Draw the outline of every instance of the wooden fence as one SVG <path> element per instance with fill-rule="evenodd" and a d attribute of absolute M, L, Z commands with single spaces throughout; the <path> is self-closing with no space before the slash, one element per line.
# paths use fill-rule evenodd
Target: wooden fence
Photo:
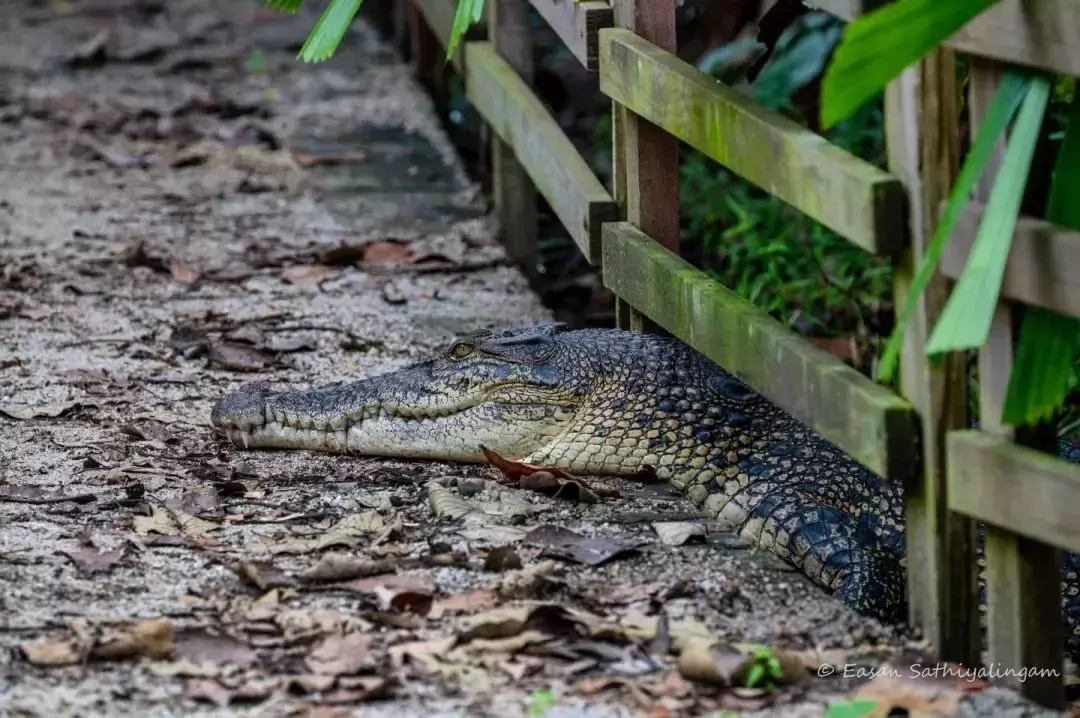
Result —
<path fill-rule="evenodd" d="M 1007 62 L 1080 76 L 1080 17 L 1075 0 L 1002 0 L 889 86 L 886 95 L 888 173 L 840 149 L 809 130 L 757 104 L 675 57 L 675 3 L 670 0 L 622 0 L 612 5 L 599 0 L 529 0 L 613 101 L 613 189 L 609 194 L 529 86 L 533 63 L 526 0 L 487 0 L 486 40 L 465 42 L 452 57 L 469 99 L 492 133 L 495 205 L 511 255 L 531 270 L 536 240 L 536 191 L 543 196 L 586 258 L 618 298 L 617 322 L 627 329 L 667 331 L 708 356 L 880 475 L 906 486 L 909 616 L 945 659 L 992 667 L 1002 682 L 1048 706 L 1064 705 L 1060 571 L 1060 549 L 1080 551 L 1080 469 L 1032 448 L 1031 437 L 1015 436 L 999 421 L 1015 345 L 1015 308 L 1027 303 L 1080 317 L 1080 235 L 1031 217 L 1020 219 L 989 344 L 980 354 L 981 431 L 969 431 L 965 357 L 957 354 L 933 368 L 922 349 L 970 250 L 1003 147 L 983 180 L 911 324 L 903 354 L 899 396 L 809 343 L 679 257 L 678 142 L 689 145 L 868 251 L 894 260 L 896 302 L 901 305 L 958 170 L 960 138 L 955 51 L 970 53 L 970 130 L 974 134 Z M 397 0 L 412 30 L 412 55 L 426 73 L 441 60 L 457 0 Z M 976 594 L 975 521 L 986 522 L 988 653 L 983 661 Z M 816 0 L 817 7 L 849 21 L 860 14 L 864 0 Z M 1016 670 L 1052 669 L 1022 682 Z"/>

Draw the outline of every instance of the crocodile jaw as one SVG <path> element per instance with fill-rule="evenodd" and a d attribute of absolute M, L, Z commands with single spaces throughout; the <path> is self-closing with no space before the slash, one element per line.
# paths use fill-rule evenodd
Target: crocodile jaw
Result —
<path fill-rule="evenodd" d="M 454 413 L 431 417 L 403 416 L 381 411 L 340 428 L 307 428 L 277 420 L 245 428 L 234 426 L 221 427 L 233 444 L 246 449 L 286 449 L 371 456 L 471 462 L 486 462 L 481 446 L 494 450 L 506 458 L 520 459 L 544 448 L 564 429 L 563 423 L 552 417 L 550 407 L 539 405 L 480 405 Z"/>

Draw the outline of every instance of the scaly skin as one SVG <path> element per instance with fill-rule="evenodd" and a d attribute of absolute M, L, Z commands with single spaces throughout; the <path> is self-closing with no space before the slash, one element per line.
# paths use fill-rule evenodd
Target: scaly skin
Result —
<path fill-rule="evenodd" d="M 249 448 L 283 448 L 411 458 L 484 462 L 481 444 L 509 458 L 586 475 L 634 475 L 649 466 L 750 541 L 778 555 L 859 612 L 896 624 L 906 617 L 902 487 L 890 485 L 692 349 L 674 339 L 617 330 L 566 331 L 561 325 L 543 325 L 509 332 L 480 334 L 455 343 L 439 356 L 406 369 L 343 386 L 277 394 L 256 387 L 223 397 L 212 410 L 212 421 L 237 444 Z M 1071 632 L 1075 634 L 1080 603 L 1075 601 L 1077 560 L 1072 554 L 1065 559 L 1067 610 Z"/>

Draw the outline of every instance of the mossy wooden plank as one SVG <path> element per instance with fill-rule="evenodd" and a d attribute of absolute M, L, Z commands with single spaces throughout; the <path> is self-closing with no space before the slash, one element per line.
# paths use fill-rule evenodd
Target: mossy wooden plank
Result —
<path fill-rule="evenodd" d="M 457 0 L 412 0 L 427 22 L 430 28 L 440 43 L 444 51 L 448 45 L 451 30 L 458 3 Z M 457 47 L 451 58 L 452 64 L 459 73 L 463 71 L 463 54 L 464 42 Z"/>
<path fill-rule="evenodd" d="M 923 636 L 942 653 L 968 666 L 980 662 L 982 643 L 974 586 L 975 551 L 971 519 L 946 510 L 946 465 L 944 448 L 948 431 L 970 427 L 967 390 L 967 356 L 955 352 L 932 365 L 924 352 L 928 337 L 949 297 L 949 281 L 938 273 L 931 278 L 907 326 L 899 367 L 900 393 L 916 408 L 921 418 L 921 468 L 905 498 L 909 625 L 921 627 Z M 893 298 L 896 306 L 903 306 L 937 225 L 934 213 L 926 211 L 948 197 L 959 170 L 960 138 L 957 132 L 960 105 L 954 52 L 944 47 L 933 50 L 888 86 L 885 96 L 885 124 L 890 170 L 905 183 L 910 201 L 911 245 L 895 265 Z M 910 131 L 921 124 L 920 132 Z"/>
<path fill-rule="evenodd" d="M 973 430 L 950 432 L 948 439 L 948 465 L 949 509 L 1013 532 L 1065 550 L 1080 552 L 1080 468 L 1053 455 L 1015 444 L 1008 437 L 999 437 Z"/>
<path fill-rule="evenodd" d="M 530 0 L 531 4 L 572 53 L 590 73 L 598 70 L 598 33 L 600 29 L 613 25 L 613 15 L 611 7 L 608 3 L 597 0 L 587 0 L 583 2 L 572 0 Z"/>
<path fill-rule="evenodd" d="M 603 230 L 603 281 L 607 287 L 642 313 L 740 379 L 882 477 L 906 482 L 913 472 L 918 421 L 912 406 L 885 387 L 876 384 L 827 352 L 820 350 L 730 291 L 628 223 L 606 223 Z"/>
<path fill-rule="evenodd" d="M 1020 217 L 1015 229 L 1012 246 L 1002 285 L 1002 296 L 1008 299 L 1053 310 L 1066 315 L 1080 317 L 1080 239 L 1080 232 L 1063 228 L 1038 218 Z M 943 274 L 952 279 L 959 279 L 971 250 L 985 211 L 984 204 L 973 202 L 966 207 L 942 256 L 940 266 Z"/>
<path fill-rule="evenodd" d="M 597 263 L 600 255 L 600 228 L 602 223 L 617 218 L 616 204 L 546 108 L 489 43 L 468 43 L 466 74 L 466 92 L 468 100 L 503 141 L 512 147 L 517 158 L 527 170 L 537 189 L 546 199 L 589 263 Z"/>
<path fill-rule="evenodd" d="M 944 43 L 949 47 L 965 52 L 1014 64 L 1040 68 L 1073 76 L 1080 75 L 1080 17 L 1076 0 L 999 0 L 996 4 L 975 18 Z M 863 14 L 863 7 L 887 4 L 879 0 L 810 0 L 813 6 L 849 21 Z"/>
<path fill-rule="evenodd" d="M 891 253 L 902 249 L 907 241 L 905 193 L 898 179 L 832 144 L 819 135 L 780 115 L 764 108 L 673 55 L 621 28 L 601 30 L 600 88 L 606 95 L 767 191 L 872 253 Z"/>

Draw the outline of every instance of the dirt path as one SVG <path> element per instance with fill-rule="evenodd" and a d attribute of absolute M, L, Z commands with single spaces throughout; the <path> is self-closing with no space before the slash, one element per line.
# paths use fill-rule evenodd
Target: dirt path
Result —
<path fill-rule="evenodd" d="M 463 173 L 424 96 L 391 50 L 361 22 L 333 62 L 311 68 L 292 59 L 316 18 L 310 11 L 294 19 L 264 11 L 256 0 L 84 1 L 24 4 L 0 17 L 2 195 L 0 218 L 0 715 L 431 715 L 527 715 L 554 692 L 548 715 L 690 715 L 719 708 L 813 715 L 854 681 L 815 679 L 818 662 L 873 665 L 904 646 L 893 632 L 851 614 L 784 567 L 746 550 L 664 487 L 597 481 L 606 497 L 592 504 L 499 487 L 494 468 L 233 451 L 211 433 L 207 416 L 214 399 L 250 380 L 292 387 L 335 383 L 397 368 L 471 329 L 545 322 L 549 315 L 493 243 L 481 200 Z M 678 676 L 677 652 L 696 635 L 735 644 L 758 642 L 780 651 L 793 684 L 776 691 L 726 689 L 694 684 Z M 573 543 L 577 558 L 550 558 L 535 546 L 554 523 L 599 541 Z M 683 521 L 691 540 L 663 542 L 653 523 Z M 927 691 L 888 683 L 884 700 L 902 703 Z M 954 679 L 931 687 L 947 707 L 961 698 Z M 712 671 L 740 663 L 712 658 Z"/>

